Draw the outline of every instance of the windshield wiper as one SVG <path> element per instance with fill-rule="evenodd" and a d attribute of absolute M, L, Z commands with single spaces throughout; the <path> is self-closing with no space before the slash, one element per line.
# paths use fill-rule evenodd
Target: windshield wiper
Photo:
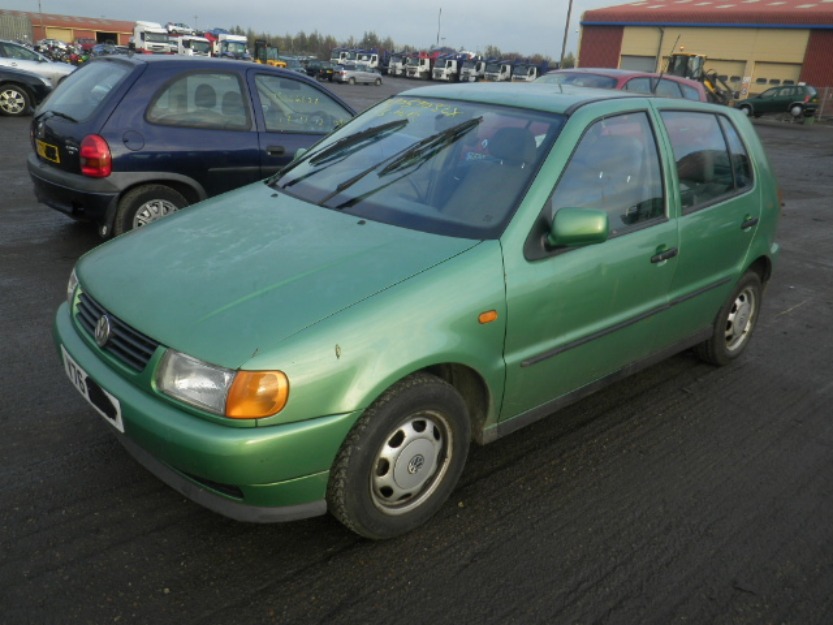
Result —
<path fill-rule="evenodd" d="M 376 126 L 370 127 L 351 135 L 342 138 L 325 148 L 320 152 L 313 154 L 307 161 L 313 165 L 318 165 L 323 163 L 342 154 L 346 150 L 359 145 L 366 141 L 400 128 L 409 123 L 407 119 L 401 119 Z"/>
<path fill-rule="evenodd" d="M 412 164 L 422 163 L 448 144 L 452 143 L 469 131 L 474 128 L 483 120 L 479 116 L 421 140 L 390 159 L 387 165 L 377 173 L 380 178 L 389 174 L 404 169 Z M 381 166 L 383 162 L 377 163 L 337 185 L 336 189 L 325 197 L 319 202 L 321 206 Z M 370 190 L 337 206 L 336 208 L 343 208 L 354 204 L 399 180 L 403 175 L 394 180 Z"/>
<path fill-rule="evenodd" d="M 303 161 L 312 166 L 322 166 L 337 160 L 342 160 L 371 140 L 375 141 L 391 132 L 395 131 L 408 123 L 408 119 L 402 119 L 376 126 L 370 127 L 351 135 L 346 136 Z M 284 183 L 280 188 L 286 189 L 321 171 L 324 167 L 313 167 L 308 171 Z M 270 184 L 276 183 L 279 175 L 281 177 L 289 172 L 281 172 L 270 180 Z"/>
<path fill-rule="evenodd" d="M 415 144 L 380 170 L 378 175 L 381 177 L 410 165 L 412 161 L 423 161 L 441 148 L 455 141 L 481 123 L 482 116 L 466 121 L 424 139 Z"/>

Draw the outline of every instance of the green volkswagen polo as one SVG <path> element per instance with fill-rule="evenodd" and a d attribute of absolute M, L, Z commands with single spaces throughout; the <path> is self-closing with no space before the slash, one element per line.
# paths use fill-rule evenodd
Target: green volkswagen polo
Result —
<path fill-rule="evenodd" d="M 54 334 L 67 376 L 130 453 L 159 478 L 201 505 L 234 519 L 265 523 L 330 513 L 361 536 L 382 539 L 400 535 L 427 521 L 445 503 L 462 473 L 471 442 L 489 443 L 658 360 L 691 347 L 710 364 L 727 365 L 745 351 L 760 313 L 762 295 L 780 251 L 774 237 L 781 207 L 777 185 L 759 140 L 744 114 L 727 107 L 557 85 L 471 84 L 417 88 L 385 100 L 333 133 L 269 179 L 211 199 L 98 247 L 77 262 L 56 319 Z"/>

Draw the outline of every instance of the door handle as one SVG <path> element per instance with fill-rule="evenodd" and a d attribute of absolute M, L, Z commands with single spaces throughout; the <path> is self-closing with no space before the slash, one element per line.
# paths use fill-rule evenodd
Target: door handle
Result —
<path fill-rule="evenodd" d="M 678 248 L 668 248 L 661 251 L 658 250 L 658 253 L 651 257 L 651 263 L 657 264 L 665 261 L 677 256 L 678 252 Z"/>
<path fill-rule="evenodd" d="M 281 156 L 285 154 L 286 150 L 284 146 L 275 145 L 271 145 L 266 148 L 267 154 L 271 156 Z"/>
<path fill-rule="evenodd" d="M 743 230 L 747 230 L 752 228 L 759 223 L 759 218 L 755 217 L 747 216 L 742 223 L 741 228 Z"/>

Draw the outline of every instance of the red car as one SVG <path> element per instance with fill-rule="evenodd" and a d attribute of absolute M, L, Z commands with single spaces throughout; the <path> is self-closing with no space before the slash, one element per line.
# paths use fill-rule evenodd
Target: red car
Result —
<path fill-rule="evenodd" d="M 707 102 L 711 101 L 702 83 L 692 80 L 671 75 L 610 68 L 574 68 L 551 71 L 534 81 L 555 84 L 567 84 L 586 87 L 623 90 L 632 92 Z"/>
<path fill-rule="evenodd" d="M 79 47 L 83 52 L 89 53 L 96 44 L 98 42 L 92 38 L 80 38 L 75 40 L 75 45 Z"/>

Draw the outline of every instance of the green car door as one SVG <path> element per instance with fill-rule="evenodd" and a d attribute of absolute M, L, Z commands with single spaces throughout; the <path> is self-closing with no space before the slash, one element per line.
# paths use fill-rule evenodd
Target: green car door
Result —
<path fill-rule="evenodd" d="M 676 175 L 670 195 L 675 211 L 679 211 L 680 252 L 670 292 L 669 314 L 662 316 L 660 337 L 681 341 L 699 332 L 707 331 L 748 264 L 747 258 L 761 215 L 760 190 L 756 188 L 753 169 L 747 150 L 733 122 L 725 115 L 700 111 L 663 110 L 660 115 L 670 143 L 674 161 L 666 166 Z"/>
<path fill-rule="evenodd" d="M 554 215 L 563 210 L 583 209 L 605 215 L 608 223 L 607 240 L 589 246 L 555 247 L 542 258 L 528 258 L 518 250 L 505 250 L 508 313 L 506 348 L 507 375 L 502 418 L 518 417 L 517 426 L 557 406 L 559 400 L 649 355 L 657 315 L 664 311 L 675 265 L 678 242 L 676 221 L 668 219 L 654 128 L 647 110 L 586 121 L 580 114 L 573 117 L 554 151 L 569 150 L 570 128 L 587 127 L 577 142 L 544 211 Z"/>

